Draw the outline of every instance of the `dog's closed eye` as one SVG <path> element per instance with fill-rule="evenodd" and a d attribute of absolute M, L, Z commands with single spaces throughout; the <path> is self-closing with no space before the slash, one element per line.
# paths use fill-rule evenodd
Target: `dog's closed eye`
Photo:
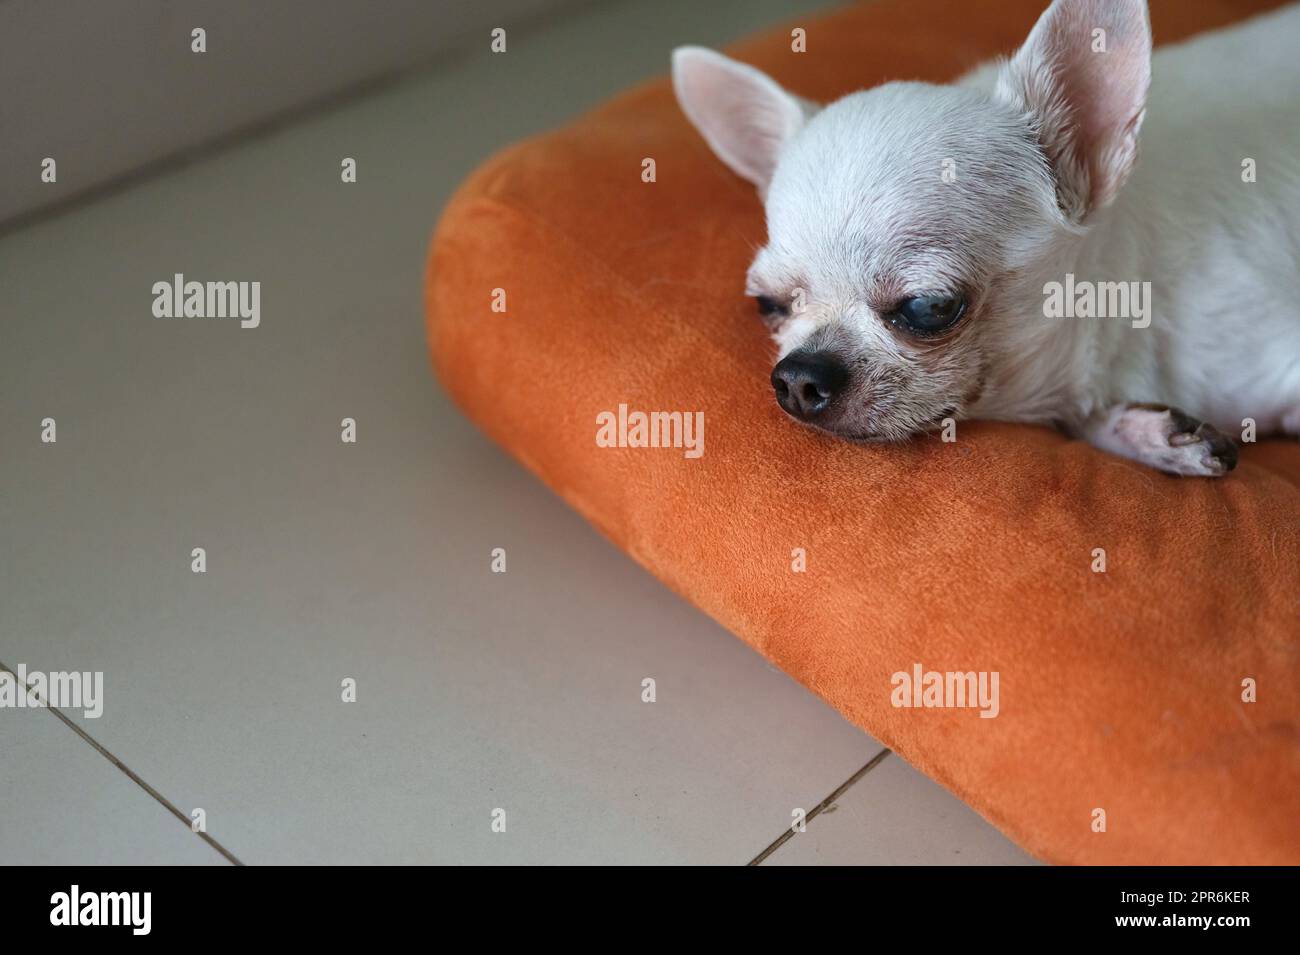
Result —
<path fill-rule="evenodd" d="M 911 334 L 922 338 L 934 336 L 953 327 L 966 312 L 967 302 L 963 296 L 940 294 L 911 297 L 899 302 L 885 317 Z"/>
<path fill-rule="evenodd" d="M 761 295 L 755 297 L 759 314 L 764 318 L 770 320 L 788 317 L 790 310 L 789 305 L 769 296 Z"/>

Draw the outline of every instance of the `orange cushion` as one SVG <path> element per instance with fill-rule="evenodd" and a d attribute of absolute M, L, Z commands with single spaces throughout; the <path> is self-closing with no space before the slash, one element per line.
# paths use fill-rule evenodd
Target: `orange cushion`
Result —
<path fill-rule="evenodd" d="M 788 422 L 767 385 L 774 352 L 742 290 L 744 271 L 764 231 L 755 191 L 718 163 L 678 110 L 667 81 L 658 79 L 559 130 L 504 151 L 473 175 L 448 206 L 433 244 L 427 287 L 428 327 L 436 368 L 450 393 L 476 422 L 645 567 L 924 772 L 948 787 L 1029 851 L 1047 861 L 1077 863 L 1300 863 L 1300 445 L 1268 441 L 1245 449 L 1237 472 L 1223 480 L 1169 478 L 1039 427 L 966 423 L 956 444 L 925 437 L 903 447 L 864 447 L 834 441 Z M 967 0 L 879 0 L 806 21 L 808 53 L 791 53 L 788 28 L 762 35 L 732 50 L 804 96 L 825 100 L 893 77 L 944 80 L 1022 41 L 1047 0 L 1002 0 L 996 12 Z M 597 416 L 624 404 L 634 410 L 703 410 L 706 453 L 694 460 L 677 450 L 598 447 Z M 1001 713 L 982 720 L 973 709 L 895 708 L 890 677 L 919 663 L 928 671 L 998 671 Z M 1275 0 L 1152 0 L 1157 41 L 1167 42 L 1279 5 Z M 657 160 L 657 182 L 640 179 L 646 157 Z M 806 572 L 792 572 L 793 549 L 806 550 Z M 1106 550 L 1106 572 L 1093 573 L 1094 548 Z M 1247 678 L 1257 681 L 1257 703 L 1241 699 Z M 494 289 L 505 290 L 505 313 L 492 310 Z M 1096 809 L 1106 812 L 1105 832 L 1093 831 Z"/>

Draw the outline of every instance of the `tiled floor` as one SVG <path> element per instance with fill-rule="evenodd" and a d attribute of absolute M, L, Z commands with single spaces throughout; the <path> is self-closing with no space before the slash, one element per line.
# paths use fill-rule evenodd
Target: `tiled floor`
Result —
<path fill-rule="evenodd" d="M 0 528 L 0 662 L 13 668 L 104 672 L 104 714 L 71 719 L 140 779 L 133 779 L 49 711 L 0 708 L 0 862 L 227 862 L 179 818 L 203 808 L 211 840 L 244 863 L 405 862 L 749 862 L 782 835 L 797 809 L 812 810 L 881 751 L 881 747 L 637 568 L 461 418 L 430 377 L 419 284 L 434 215 L 459 180 L 494 148 L 563 119 L 666 66 L 668 49 L 682 41 L 717 43 L 819 4 L 792 0 L 612 2 L 512 38 L 508 57 L 470 51 L 450 64 L 0 238 L 0 449 Z M 1031 862 L 962 804 L 891 754 L 768 856 L 766 862 Z M 262 282 L 262 327 L 153 319 L 151 285 L 176 273 Z M 339 184 L 339 157 L 358 158 L 359 183 Z M 340 442 L 341 418 L 357 419 L 358 443 Z M 492 548 L 506 548 L 508 573 L 490 573 Z M 56 419 L 57 443 L 41 443 L 41 419 Z M 192 548 L 206 549 L 207 573 L 191 573 Z M 643 679 L 655 679 L 656 702 L 642 702 Z M 343 702 L 341 684 L 356 680 L 356 702 Z"/>

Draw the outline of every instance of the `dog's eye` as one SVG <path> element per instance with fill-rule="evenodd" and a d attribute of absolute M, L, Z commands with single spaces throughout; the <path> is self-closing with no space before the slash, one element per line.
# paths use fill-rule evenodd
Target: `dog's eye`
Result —
<path fill-rule="evenodd" d="M 761 295 L 756 297 L 756 301 L 759 313 L 762 317 L 770 319 L 778 317 L 782 317 L 788 314 L 788 308 L 780 302 L 770 297 Z"/>
<path fill-rule="evenodd" d="M 935 295 L 914 297 L 900 302 L 888 317 L 892 320 L 905 326 L 908 331 L 918 335 L 925 336 L 937 334 L 955 325 L 966 311 L 966 300 L 958 296 Z"/>

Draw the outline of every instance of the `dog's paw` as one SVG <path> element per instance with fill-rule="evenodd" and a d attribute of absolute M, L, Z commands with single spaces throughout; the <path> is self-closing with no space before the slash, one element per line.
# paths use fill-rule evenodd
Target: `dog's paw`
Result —
<path fill-rule="evenodd" d="M 1236 467 L 1239 450 L 1232 439 L 1211 425 L 1200 421 L 1176 409 L 1153 405 L 1131 405 L 1125 408 L 1115 424 L 1117 434 L 1132 451 L 1132 456 L 1164 472 L 1177 475 L 1216 477 L 1225 475 Z"/>

